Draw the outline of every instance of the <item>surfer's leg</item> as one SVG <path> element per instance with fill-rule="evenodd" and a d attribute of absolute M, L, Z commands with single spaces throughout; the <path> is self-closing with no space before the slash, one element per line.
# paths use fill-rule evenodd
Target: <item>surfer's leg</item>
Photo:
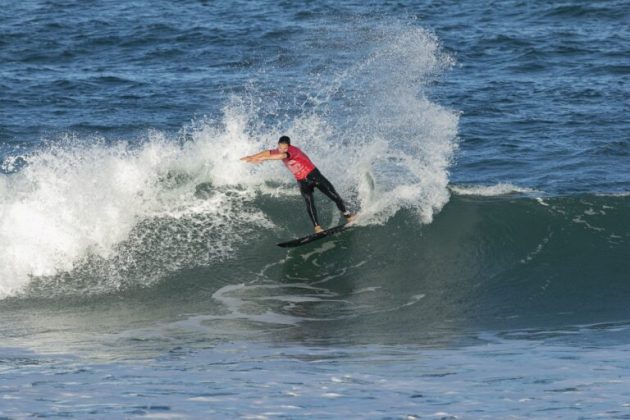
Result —
<path fill-rule="evenodd" d="M 314 190 L 314 186 L 306 180 L 302 181 L 299 181 L 300 191 L 305 201 L 308 215 L 312 222 L 314 227 L 319 225 L 316 208 L 315 207 L 313 194 Z"/>
<path fill-rule="evenodd" d="M 342 199 L 336 191 L 331 183 L 317 170 L 317 173 L 313 175 L 315 175 L 315 185 L 318 189 L 335 203 L 337 207 L 344 215 L 349 214 L 344 204 Z"/>

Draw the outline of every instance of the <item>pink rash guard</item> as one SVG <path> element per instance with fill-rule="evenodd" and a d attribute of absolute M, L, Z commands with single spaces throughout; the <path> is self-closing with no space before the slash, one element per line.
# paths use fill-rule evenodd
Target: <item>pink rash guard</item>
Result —
<path fill-rule="evenodd" d="M 298 181 L 305 179 L 310 172 L 315 169 L 315 165 L 311 161 L 306 154 L 302 152 L 299 148 L 289 145 L 287 153 L 288 157 L 282 160 L 285 165 L 292 173 Z M 279 149 L 270 150 L 271 155 L 280 154 Z"/>

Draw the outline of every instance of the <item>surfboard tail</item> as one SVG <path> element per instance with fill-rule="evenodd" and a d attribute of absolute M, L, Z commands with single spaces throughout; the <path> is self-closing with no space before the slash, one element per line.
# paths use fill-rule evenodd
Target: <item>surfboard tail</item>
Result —
<path fill-rule="evenodd" d="M 286 242 L 278 243 L 277 246 L 285 248 L 290 248 L 299 246 L 307 244 L 316 240 L 324 238 L 328 236 L 333 235 L 349 228 L 348 223 L 344 223 L 344 224 L 336 226 L 318 233 L 314 233 L 309 235 Z"/>

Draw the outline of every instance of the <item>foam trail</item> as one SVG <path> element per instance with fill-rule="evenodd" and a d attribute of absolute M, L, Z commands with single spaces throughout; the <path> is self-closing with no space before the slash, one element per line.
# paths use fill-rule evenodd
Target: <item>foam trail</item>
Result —
<path fill-rule="evenodd" d="M 413 209 L 422 223 L 431 223 L 434 214 L 448 202 L 448 170 L 456 145 L 458 114 L 444 108 L 428 99 L 426 95 L 426 84 L 451 66 L 452 60 L 440 51 L 437 39 L 431 34 L 420 28 L 402 27 L 394 25 L 383 31 L 372 52 L 359 69 L 359 75 L 353 78 L 354 89 L 366 92 L 358 96 L 358 107 L 366 112 L 344 131 L 344 136 L 352 147 L 351 154 L 356 158 L 356 164 L 350 167 L 347 175 L 357 187 L 356 198 L 360 205 L 363 222 L 383 223 L 401 208 Z"/>

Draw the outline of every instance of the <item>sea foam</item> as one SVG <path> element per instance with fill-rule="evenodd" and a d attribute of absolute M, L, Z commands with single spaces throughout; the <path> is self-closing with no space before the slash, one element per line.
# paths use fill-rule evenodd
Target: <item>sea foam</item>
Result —
<path fill-rule="evenodd" d="M 347 34 L 355 46 L 359 44 L 366 51 L 363 59 L 346 68 L 330 68 L 330 77 L 305 88 L 310 99 L 291 114 L 280 117 L 275 125 L 266 125 L 264 115 L 279 114 L 255 87 L 245 94 L 227 99 L 221 116 L 196 119 L 176 137 L 152 130 L 145 138 L 123 141 L 71 137 L 49 142 L 29 153 L 5 157 L 5 167 L 19 159 L 21 168 L 0 176 L 0 239 L 4 245 L 0 255 L 0 298 L 43 287 L 47 294 L 111 292 L 125 287 L 151 285 L 173 271 L 198 265 L 213 264 L 232 257 L 239 244 L 273 226 L 267 215 L 254 204 L 260 194 L 299 195 L 294 180 L 281 164 L 248 165 L 238 159 L 245 155 L 274 147 L 280 134 L 290 135 L 295 145 L 303 149 L 335 186 L 353 210 L 361 212 L 360 224 L 382 224 L 404 207 L 418 215 L 418 223 L 428 223 L 449 200 L 448 171 L 456 146 L 458 113 L 438 105 L 427 97 L 427 86 L 453 64 L 451 58 L 441 52 L 437 37 L 418 27 L 391 24 L 375 30 Z M 333 205 L 319 198 L 319 206 Z"/>

